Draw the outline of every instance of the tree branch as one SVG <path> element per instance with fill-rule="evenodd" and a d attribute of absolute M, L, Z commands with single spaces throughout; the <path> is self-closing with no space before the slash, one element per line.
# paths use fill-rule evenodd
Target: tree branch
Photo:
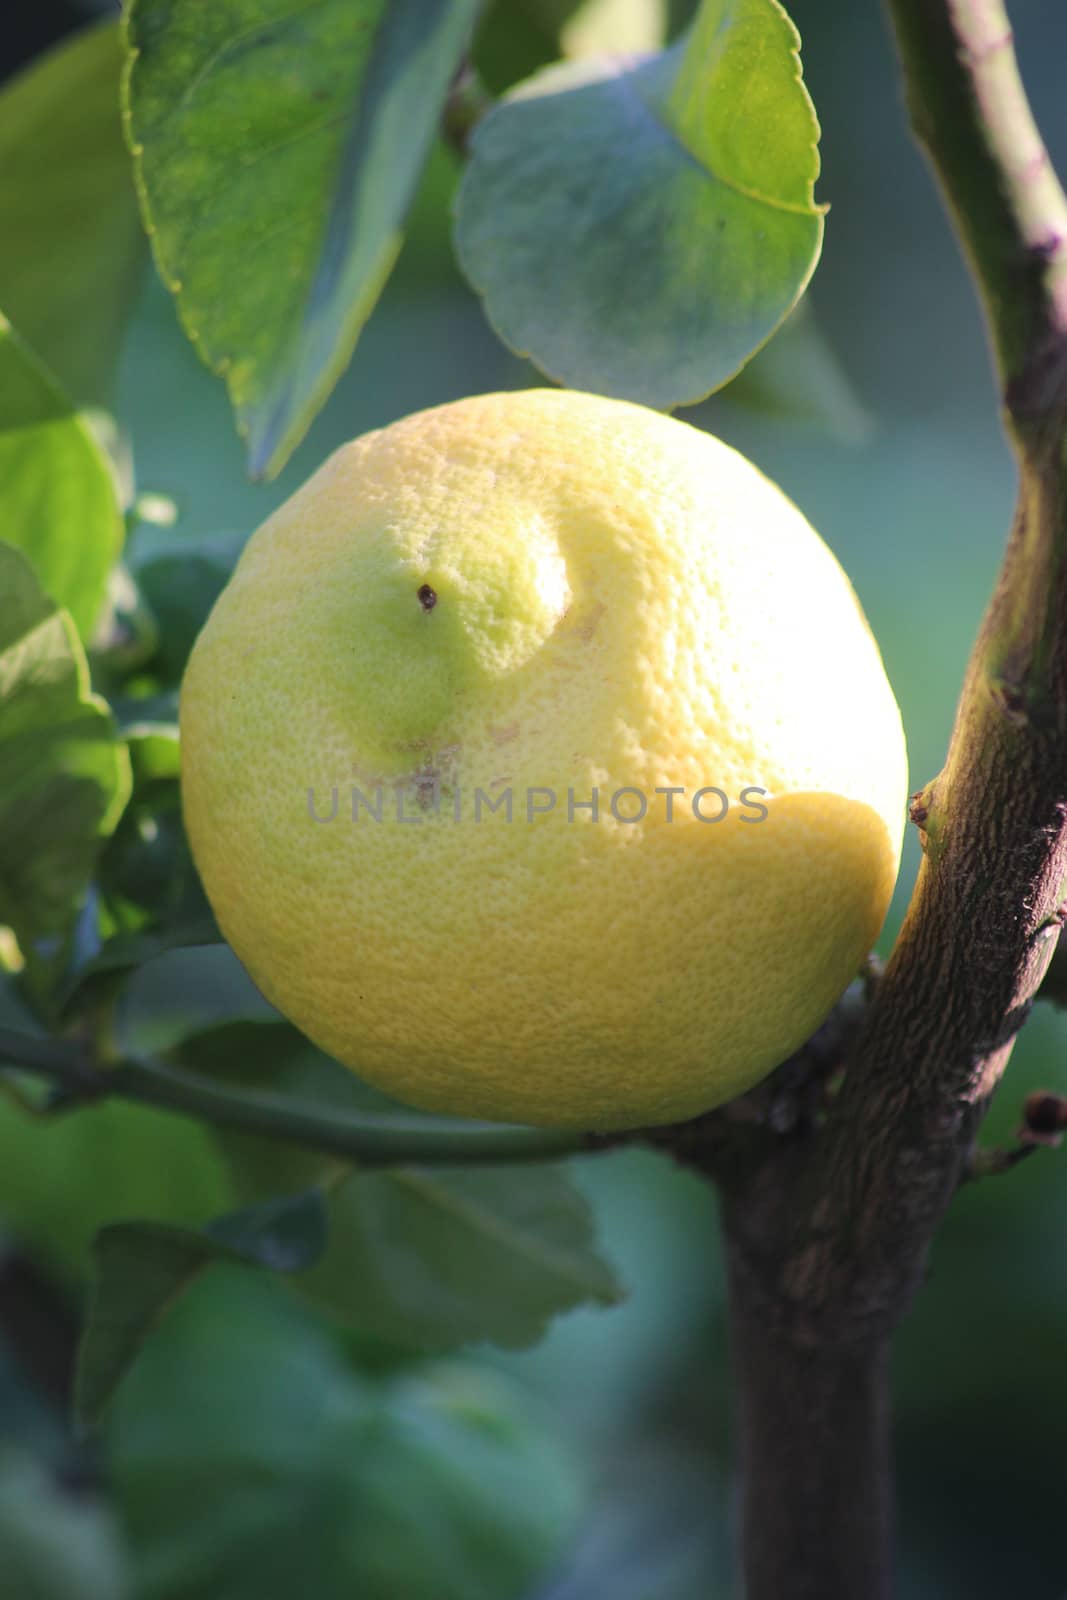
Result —
<path fill-rule="evenodd" d="M 479 1165 L 548 1160 L 612 1150 L 626 1144 L 645 1143 L 710 1176 L 731 1170 L 741 1154 L 775 1149 L 783 1136 L 810 1122 L 820 1109 L 826 1080 L 838 1069 L 863 1017 L 867 988 L 859 982 L 851 986 L 812 1038 L 755 1089 L 722 1109 L 686 1123 L 608 1133 L 500 1126 L 400 1113 L 355 1115 L 286 1096 L 236 1088 L 158 1059 L 98 1061 L 90 1045 L 42 1037 L 0 1026 L 0 1082 L 6 1069 L 32 1074 L 53 1084 L 56 1092 L 44 1111 L 63 1110 L 109 1098 L 127 1099 L 230 1128 L 325 1151 L 367 1168 L 415 1164 Z"/>
<path fill-rule="evenodd" d="M 1057 231 L 1067 206 L 1046 158 L 1035 167 L 1036 132 L 1018 79 L 1005 14 L 998 0 L 890 0 L 911 95 L 923 85 L 918 129 L 956 215 L 963 217 L 970 258 L 983 290 L 999 363 L 1008 427 L 1020 470 L 1019 502 L 1002 570 L 970 662 L 945 766 L 913 806 L 925 849 L 913 900 L 867 1017 L 816 1173 L 820 1226 L 836 1221 L 834 1245 L 808 1238 L 794 1254 L 785 1278 L 817 1323 L 819 1303 L 839 1309 L 843 1301 L 882 1332 L 900 1313 L 921 1273 L 930 1235 L 957 1184 L 975 1132 L 1056 946 L 1067 879 L 1067 468 L 1067 342 L 1062 251 L 1035 255 L 1034 239 Z M 979 180 L 995 198 L 971 208 Z"/>
<path fill-rule="evenodd" d="M 429 1119 L 400 1114 L 356 1114 L 302 1102 L 294 1097 L 240 1089 L 155 1061 L 123 1062 L 99 1068 L 76 1047 L 0 1028 L 0 1072 L 6 1065 L 47 1077 L 76 1104 L 116 1097 L 193 1117 L 221 1127 L 254 1133 L 324 1151 L 366 1168 L 412 1165 L 496 1164 L 555 1159 L 602 1147 L 602 1142 L 581 1133 L 467 1123 L 431 1123 Z"/>
<path fill-rule="evenodd" d="M 891 1589 L 883 1535 L 888 1522 L 888 1446 L 877 1425 L 884 1409 L 867 1384 L 881 1381 L 886 1343 L 921 1280 L 932 1234 L 966 1170 L 976 1131 L 1059 938 L 1067 877 L 1067 203 L 1041 143 L 1019 79 L 1007 19 L 999 0 L 887 0 L 905 73 L 912 120 L 944 192 L 985 305 L 1008 432 L 1021 476 L 1018 506 L 999 578 L 968 667 L 945 767 L 911 803 L 925 851 L 909 912 L 853 1047 L 843 1085 L 822 1129 L 808 1130 L 774 1155 L 739 1165 L 724 1186 L 743 1439 L 770 1440 L 781 1422 L 774 1448 L 824 1485 L 825 1493 L 773 1492 L 773 1452 L 754 1449 L 746 1498 L 747 1600 L 886 1599 Z M 846 1455 L 864 1495 L 863 1532 L 850 1532 L 832 1563 L 815 1553 L 841 1541 L 840 1471 Z M 849 1396 L 866 1395 L 869 1426 L 834 1439 L 821 1415 L 850 1416 Z M 800 1399 L 814 1366 L 821 1396 L 817 1414 Z M 745 1341 L 759 1339 L 765 1356 L 751 1378 Z"/>
<path fill-rule="evenodd" d="M 1018 71 L 1009 19 L 1001 0 L 886 0 L 897 38 L 913 130 L 928 154 L 984 304 L 1004 392 L 1029 367 L 1050 333 L 1067 330 L 1067 202 L 1035 123 Z"/>

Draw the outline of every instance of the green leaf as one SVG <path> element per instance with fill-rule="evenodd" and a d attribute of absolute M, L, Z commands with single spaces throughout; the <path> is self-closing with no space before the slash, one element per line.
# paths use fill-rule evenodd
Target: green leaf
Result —
<path fill-rule="evenodd" d="M 46 597 L 24 556 L 0 542 L 0 923 L 12 928 L 28 960 L 36 942 L 68 935 L 86 890 L 102 840 L 114 827 L 131 791 L 129 761 L 105 704 L 90 693 L 87 664 L 69 615 Z"/>
<path fill-rule="evenodd" d="M 98 1421 L 145 1342 L 180 1297 L 207 1268 L 223 1261 L 289 1273 L 305 1268 L 321 1254 L 326 1238 L 326 1216 L 320 1192 L 313 1191 L 224 1216 L 200 1231 L 144 1222 L 118 1223 L 100 1230 L 95 1245 L 96 1274 L 88 1316 L 79 1349 L 75 1389 L 77 1415 L 88 1425 Z"/>
<path fill-rule="evenodd" d="M 558 1562 L 573 1536 L 583 1507 L 583 1486 L 572 1457 L 545 1430 L 538 1414 L 518 1385 L 493 1373 L 450 1363 L 379 1383 L 353 1373 L 316 1321 L 266 1277 L 220 1268 L 188 1294 L 146 1349 L 116 1400 L 105 1437 L 111 1478 L 133 1556 L 138 1600 L 356 1600 L 524 1600 Z"/>
<path fill-rule="evenodd" d="M 97 875 L 101 913 L 93 930 L 95 938 L 86 941 L 69 980 L 75 983 L 102 954 L 101 935 L 106 933 L 109 947 L 116 938 L 149 940 L 138 946 L 108 950 L 111 978 L 104 976 L 105 967 L 98 967 L 89 980 L 98 997 L 121 988 L 128 970 L 151 958 L 162 941 L 183 943 L 199 936 L 204 943 L 221 938 L 197 873 L 182 820 L 179 785 L 169 770 L 170 760 L 177 760 L 178 744 L 159 733 L 141 733 L 129 742 L 136 789 L 119 825 L 101 855 Z M 176 997 L 170 996 L 170 1006 L 173 1011 Z"/>
<path fill-rule="evenodd" d="M 580 8 L 581 0 L 485 0 L 471 49 L 472 64 L 479 80 L 484 82 L 489 92 L 495 95 L 554 60 L 561 52 L 561 31 L 572 14 Z"/>
<path fill-rule="evenodd" d="M 135 729 L 147 723 L 169 725 L 176 728 L 178 715 L 178 687 L 173 687 L 146 695 L 129 695 L 115 694 L 111 699 L 112 709 L 124 738 Z"/>
<path fill-rule="evenodd" d="M 193 1227 L 243 1201 L 233 1189 L 209 1131 L 198 1121 L 116 1100 L 46 1117 L 30 1116 L 13 1104 L 0 1102 L 0 1212 L 8 1229 L 31 1246 L 35 1256 L 63 1279 L 81 1282 L 89 1273 L 92 1240 L 100 1228 L 133 1216 Z"/>
<path fill-rule="evenodd" d="M 3 1582 L 5 1594 L 16 1600 L 126 1600 L 130 1593 L 126 1579 L 125 1560 L 114 1516 L 97 1500 L 71 1494 L 37 1461 L 23 1451 L 5 1447 L 0 1450 L 0 1548 L 3 1552 Z"/>
<path fill-rule="evenodd" d="M 213 917 L 205 916 L 194 922 L 177 924 L 168 928 L 122 933 L 106 941 L 93 956 L 70 974 L 61 997 L 63 1011 L 68 1016 L 102 997 L 111 995 L 134 971 L 174 951 L 194 950 L 204 946 L 222 946 L 221 936 Z M 183 1004 L 183 996 L 172 993 L 169 1015 Z"/>
<path fill-rule="evenodd" d="M 135 782 L 139 785 L 164 781 L 176 781 L 180 776 L 180 745 L 178 724 L 149 718 L 144 721 L 133 721 L 122 730 L 128 745 Z"/>
<path fill-rule="evenodd" d="M 545 1163 L 479 1168 L 405 1168 L 340 1176 L 335 1159 L 254 1135 L 228 1132 L 218 1137 L 241 1195 L 248 1199 L 326 1181 L 329 1237 L 321 1262 L 292 1283 L 364 1335 L 411 1349 L 444 1349 L 481 1339 L 516 1348 L 537 1342 L 554 1316 L 584 1302 L 611 1304 L 623 1297 L 612 1270 L 596 1253 L 590 1209 L 561 1165 Z M 388 1100 L 320 1051 L 285 1021 L 218 1026 L 183 1040 L 174 1057 L 185 1068 L 209 1077 L 345 1113 L 395 1115 L 399 1126 L 456 1127 L 454 1119 L 424 1116 Z"/>
<path fill-rule="evenodd" d="M 402 220 L 417 185 L 449 85 L 472 26 L 477 0 L 326 0 L 294 8 L 289 0 L 240 0 L 207 8 L 198 0 L 131 0 L 126 22 L 129 57 L 125 107 L 144 213 L 161 274 L 178 298 L 183 324 L 206 363 L 225 377 L 254 476 L 272 476 L 282 467 L 342 371 L 397 255 Z"/>
<path fill-rule="evenodd" d="M 166 935 L 160 937 L 157 955 L 147 959 L 147 946 L 125 986 L 117 1018 L 117 1032 L 122 1052 L 129 1056 L 152 1056 L 171 1049 L 190 1035 L 235 1020 L 269 1023 L 278 1021 L 278 1013 L 260 993 L 228 944 L 211 942 L 208 923 L 203 924 L 203 936 L 198 942 L 162 948 Z"/>
<path fill-rule="evenodd" d="M 45 369 L 4 318 L 0 316 L 0 527 L 5 541 L 22 549 L 51 599 L 69 610 L 83 639 L 90 636 L 105 600 L 109 572 L 122 546 L 123 526 L 112 468 L 96 440 Z"/>
<path fill-rule="evenodd" d="M 192 647 L 215 602 L 230 577 L 248 536 L 247 531 L 194 535 L 165 526 L 140 525 L 126 549 L 126 591 L 115 613 L 116 640 L 108 658 L 121 672 L 139 669 L 169 687 L 153 697 L 154 704 L 143 704 L 133 697 L 116 710 L 121 722 L 171 722 L 176 734 L 177 690 Z M 174 703 L 165 711 L 161 702 L 169 694 Z"/>
<path fill-rule="evenodd" d="M 120 48 L 117 21 L 89 27 L 45 54 L 6 86 L 0 97 L 0 302 L 22 335 L 79 404 L 108 403 L 123 329 L 147 255 L 119 112 Z"/>
<path fill-rule="evenodd" d="M 200 549 L 187 540 L 184 548 L 172 548 L 141 561 L 137 567 L 138 583 L 160 627 L 160 640 L 154 667 L 167 682 L 177 682 L 181 677 L 196 638 L 216 600 L 229 580 L 233 566 L 233 559 L 209 549 Z"/>
<path fill-rule="evenodd" d="M 818 169 L 818 123 L 800 76 L 797 32 L 776 0 L 704 0 L 692 27 L 676 45 L 652 57 L 566 64 L 548 68 L 511 93 L 473 131 L 471 160 L 457 199 L 456 244 L 461 266 L 485 300 L 489 317 L 503 339 L 558 382 L 667 409 L 694 402 L 725 384 L 780 325 L 803 291 L 819 257 L 824 219 L 812 196 Z"/>
<path fill-rule="evenodd" d="M 329 1243 L 319 1264 L 293 1281 L 361 1332 L 409 1348 L 444 1349 L 479 1340 L 517 1349 L 539 1341 L 552 1317 L 588 1301 L 612 1305 L 623 1296 L 612 1272 L 594 1251 L 592 1221 L 588 1206 L 560 1165 L 544 1165 L 476 1170 L 408 1169 L 380 1174 L 356 1173 L 331 1189 Z"/>
<path fill-rule="evenodd" d="M 172 1043 L 170 1060 L 199 1076 L 273 1095 L 282 1095 L 343 1113 L 397 1113 L 409 1124 L 416 1121 L 427 1126 L 455 1126 L 455 1119 L 415 1112 L 366 1083 L 348 1068 L 319 1049 L 264 1001 L 244 974 L 230 948 L 216 954 L 211 979 L 220 984 L 229 977 L 229 1015 L 218 1004 L 214 1020 L 203 1021 L 207 1006 L 190 1020 L 197 1026 Z M 228 1133 L 226 1137 L 248 1142 L 250 1159 L 240 1167 L 250 1195 L 276 1191 L 279 1156 L 283 1153 L 276 1141 Z M 132 1049 L 143 1048 L 155 1030 L 152 990 L 143 986 L 123 1023 Z M 293 1149 L 294 1171 L 306 1172 L 300 1161 L 323 1162 L 323 1153 Z M 161 964 L 163 983 L 181 981 L 183 975 Z M 289 1188 L 307 1186 L 303 1175 Z"/>

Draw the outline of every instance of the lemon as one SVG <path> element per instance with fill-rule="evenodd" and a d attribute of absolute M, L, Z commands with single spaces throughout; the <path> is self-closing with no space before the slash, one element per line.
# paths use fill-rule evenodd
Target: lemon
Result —
<path fill-rule="evenodd" d="M 685 1119 L 737 1095 L 779 1063 L 817 1027 L 853 976 L 882 926 L 898 867 L 907 783 L 901 719 L 869 627 L 839 563 L 790 501 L 745 458 L 704 432 L 637 406 L 573 392 L 535 390 L 480 396 L 413 415 L 339 449 L 253 536 L 195 645 L 181 694 L 184 808 L 192 848 L 220 926 L 264 994 L 322 1048 L 398 1099 L 432 1110 L 548 1126 L 612 1129 Z"/>

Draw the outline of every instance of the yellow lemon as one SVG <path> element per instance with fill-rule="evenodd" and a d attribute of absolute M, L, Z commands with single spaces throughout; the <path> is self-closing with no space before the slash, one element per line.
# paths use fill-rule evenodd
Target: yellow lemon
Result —
<path fill-rule="evenodd" d="M 548 1126 L 615 1129 L 687 1118 L 742 1092 L 797 1048 L 831 1009 L 880 931 L 899 863 L 907 769 L 900 717 L 869 627 L 841 567 L 793 504 L 746 459 L 705 432 L 637 406 L 573 392 L 536 390 L 481 396 L 422 412 L 344 446 L 253 535 L 192 652 L 181 700 L 184 805 L 191 846 L 222 929 L 266 997 L 324 1049 L 394 1096 L 426 1109 Z"/>

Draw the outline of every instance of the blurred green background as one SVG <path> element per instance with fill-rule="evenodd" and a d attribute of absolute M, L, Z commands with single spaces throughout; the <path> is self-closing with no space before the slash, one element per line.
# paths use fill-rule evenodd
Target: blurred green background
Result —
<path fill-rule="evenodd" d="M 731 1565 L 730 1388 L 714 1198 L 695 1180 L 655 1157 L 629 1153 L 589 1159 L 577 1170 L 630 1294 L 620 1310 L 571 1313 L 530 1353 L 469 1352 L 442 1369 L 334 1333 L 272 1283 L 220 1271 L 195 1288 L 129 1382 L 103 1442 L 72 1442 L 62 1416 L 85 1244 L 95 1218 L 144 1210 L 203 1217 L 225 1201 L 205 1134 L 145 1112 L 108 1109 L 39 1133 L 9 1111 L 0 1123 L 0 1560 L 39 1586 L 0 1577 L 5 1598 L 327 1594 L 338 1526 L 374 1546 L 388 1582 L 367 1594 L 484 1596 L 484 1600 L 726 1600 L 737 1595 Z M 884 20 L 874 0 L 790 0 L 823 130 L 820 198 L 831 203 L 824 256 L 809 299 L 827 347 L 813 358 L 795 344 L 763 357 L 779 413 L 727 393 L 688 414 L 747 452 L 798 501 L 849 571 L 881 644 L 907 727 L 914 788 L 937 773 L 964 664 L 998 561 L 1013 502 L 1013 468 L 1000 432 L 978 309 L 927 171 L 909 139 Z M 895 1368 L 902 1596 L 1067 1596 L 1062 1469 L 1067 1453 L 1067 1250 L 1067 1155 L 1047 1152 L 1007 1178 L 966 1189 L 937 1240 L 928 1281 L 898 1340 Z M 409 411 L 465 394 L 537 381 L 494 337 L 451 261 L 447 213 L 453 159 L 438 151 L 399 266 L 332 401 L 277 484 L 250 485 L 221 384 L 201 369 L 157 280 L 146 278 L 122 362 L 118 414 L 131 439 L 139 489 L 171 496 L 180 514 L 174 530 L 141 529 L 139 552 L 243 537 L 340 442 Z M 1015 0 L 1012 9 L 1023 70 L 1052 153 L 1067 169 L 1067 7 Z M 984 1137 L 1008 1139 L 1031 1087 L 1063 1088 L 1067 1025 L 1041 1007 L 1024 1032 Z M 90 11 L 69 2 L 19 6 L 2 43 L 8 71 Z M 529 68 L 538 46 L 524 6 L 512 0 L 494 31 L 502 76 Z M 340 1448 L 374 1462 L 373 1485 L 316 1483 L 324 1452 Z M 212 1589 L 202 1585 L 228 1535 L 261 1555 Z M 316 1544 L 322 1568 L 286 1568 L 277 1519 Z M 910 838 L 892 925 L 905 905 L 917 859 Z"/>

